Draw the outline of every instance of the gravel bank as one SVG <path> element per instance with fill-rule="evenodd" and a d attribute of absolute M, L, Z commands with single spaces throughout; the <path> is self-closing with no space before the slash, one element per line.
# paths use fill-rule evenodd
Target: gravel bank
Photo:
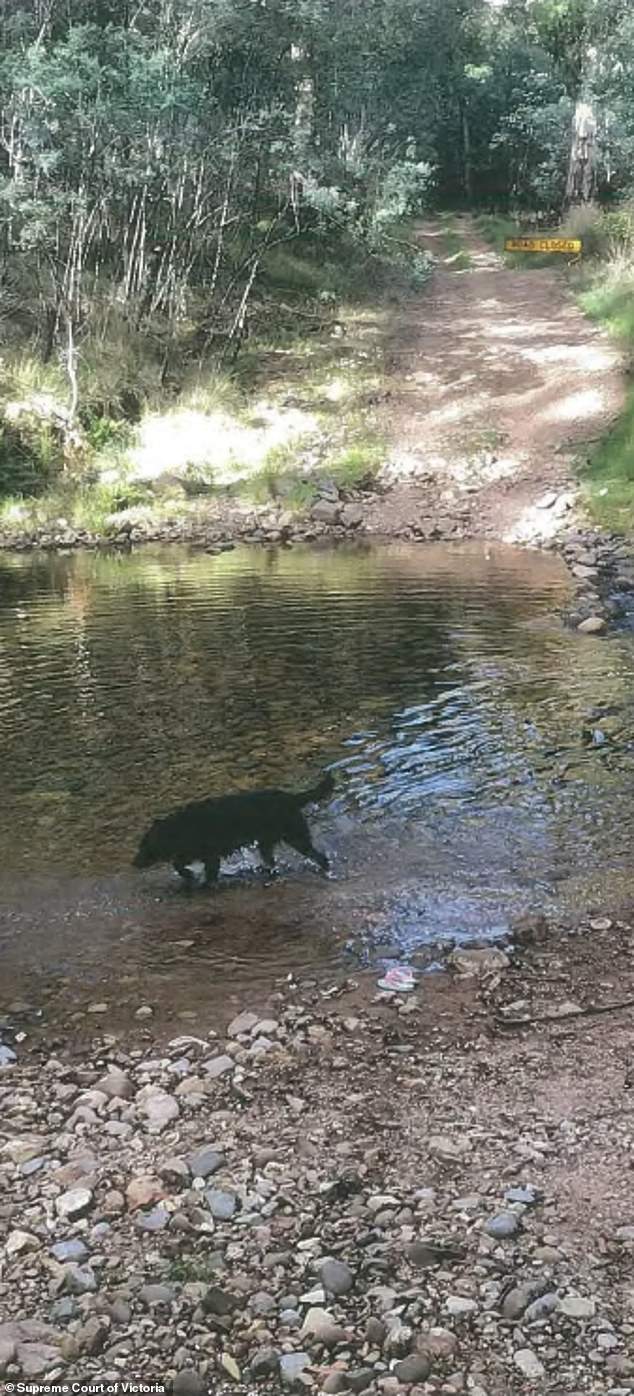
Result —
<path fill-rule="evenodd" d="M 634 933 L 627 922 L 598 917 L 577 927 L 548 927 L 538 919 L 518 924 L 515 948 L 450 957 L 445 972 L 422 980 L 414 995 L 377 995 L 374 983 L 340 981 L 327 997 L 311 985 L 290 985 L 263 1006 L 249 1006 L 223 1031 L 162 1041 L 155 1026 L 140 1025 L 130 1042 L 104 1032 L 89 1041 L 5 1032 L 0 1058 L 0 1373 L 5 1379 L 134 1380 L 162 1382 L 178 1396 L 289 1392 L 511 1396 L 518 1392 L 619 1394 L 634 1390 L 632 1143 L 628 1059 L 634 986 Z"/>

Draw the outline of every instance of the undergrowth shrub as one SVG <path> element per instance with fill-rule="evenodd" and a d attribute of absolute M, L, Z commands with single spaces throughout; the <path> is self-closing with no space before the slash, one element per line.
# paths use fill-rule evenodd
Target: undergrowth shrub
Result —
<path fill-rule="evenodd" d="M 24 496 L 41 494 L 62 471 L 64 467 L 63 443 L 52 424 L 23 416 L 19 422 L 0 421 L 0 496 Z"/>

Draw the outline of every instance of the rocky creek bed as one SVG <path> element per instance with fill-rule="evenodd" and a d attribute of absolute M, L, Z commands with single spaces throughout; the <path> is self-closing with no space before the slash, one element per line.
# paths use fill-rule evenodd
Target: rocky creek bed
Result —
<path fill-rule="evenodd" d="M 178 1396 L 295 1392 L 491 1396 L 536 1392 L 622 1396 L 634 1389 L 634 1329 L 631 1054 L 634 989 L 634 921 L 598 915 L 574 925 L 548 925 L 539 917 L 518 921 L 511 946 L 449 953 L 443 972 L 422 978 L 414 995 L 378 993 L 374 980 L 338 978 L 329 989 L 294 981 L 241 1011 L 228 1026 L 210 1022 L 204 1034 L 164 1039 L 147 1012 L 129 1037 L 109 1033 L 105 1016 L 91 1018 L 95 1037 L 19 1030 L 19 1016 L 4 1021 L 0 1063 L 0 1374 L 8 1382 L 144 1380 L 163 1384 Z"/>

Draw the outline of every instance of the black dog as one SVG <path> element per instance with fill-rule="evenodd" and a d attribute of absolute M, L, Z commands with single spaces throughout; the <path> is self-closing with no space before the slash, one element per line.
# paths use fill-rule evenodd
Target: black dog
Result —
<path fill-rule="evenodd" d="M 203 861 L 205 868 L 205 884 L 209 884 L 217 880 L 221 859 L 256 842 L 264 864 L 273 872 L 275 845 L 284 841 L 327 872 L 329 866 L 327 857 L 313 846 L 309 828 L 302 812 L 304 806 L 320 801 L 334 789 L 333 777 L 328 773 L 315 787 L 298 794 L 276 789 L 240 793 L 188 803 L 164 818 L 155 820 L 143 838 L 133 864 L 136 868 L 145 868 L 158 863 L 170 862 L 188 886 L 196 882 L 188 864 Z"/>

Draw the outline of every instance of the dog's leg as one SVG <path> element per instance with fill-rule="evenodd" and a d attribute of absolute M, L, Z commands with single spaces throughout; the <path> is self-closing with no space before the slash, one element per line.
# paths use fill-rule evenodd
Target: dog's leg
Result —
<path fill-rule="evenodd" d="M 274 845 L 259 839 L 257 846 L 263 866 L 268 878 L 273 880 L 277 875 L 277 871 L 275 865 Z"/>
<path fill-rule="evenodd" d="M 286 839 L 290 845 L 307 858 L 317 864 L 325 874 L 329 871 L 329 861 L 325 854 L 313 846 L 308 827 L 302 828 L 294 826 L 292 831 L 286 833 Z"/>
<path fill-rule="evenodd" d="M 173 863 L 174 868 L 181 878 L 185 887 L 192 889 L 196 883 L 196 879 L 195 875 L 189 867 L 181 860 L 175 859 Z"/>
<path fill-rule="evenodd" d="M 209 855 L 205 860 L 205 886 L 209 886 L 217 881 L 220 867 L 220 858 L 215 855 Z"/>

